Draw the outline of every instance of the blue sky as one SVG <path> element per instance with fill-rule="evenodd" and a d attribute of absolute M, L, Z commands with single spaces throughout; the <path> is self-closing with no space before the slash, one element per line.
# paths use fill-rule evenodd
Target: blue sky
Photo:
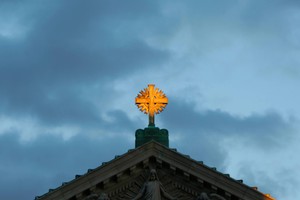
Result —
<path fill-rule="evenodd" d="M 295 0 L 260 0 L 144 1 L 117 1 L 113 0 L 69 1 L 55 0 L 33 1 L 1 0 L 0 6 L 0 199 L 32 199 L 47 192 L 49 188 L 56 188 L 63 182 L 72 180 L 76 174 L 83 174 L 90 168 L 94 168 L 134 147 L 134 130 L 147 126 L 147 116 L 139 112 L 134 103 L 134 99 L 140 90 L 153 83 L 165 92 L 169 99 L 169 103 L 164 112 L 156 117 L 156 125 L 161 128 L 168 128 L 170 135 L 170 146 L 225 173 L 236 179 L 243 179 L 245 184 L 258 187 L 260 191 L 271 194 L 277 199 L 299 199 L 300 175 L 299 142 L 300 96 L 298 87 L 300 83 L 300 2 Z"/>

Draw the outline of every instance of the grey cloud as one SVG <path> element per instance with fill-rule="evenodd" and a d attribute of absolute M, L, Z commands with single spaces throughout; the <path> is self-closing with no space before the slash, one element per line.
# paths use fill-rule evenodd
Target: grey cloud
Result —
<path fill-rule="evenodd" d="M 103 126 L 109 128 L 110 130 L 114 130 L 117 132 L 128 131 L 132 131 L 132 134 L 136 129 L 141 128 L 137 126 L 143 123 L 140 121 L 136 119 L 134 120 L 129 119 L 126 113 L 120 110 L 112 110 L 114 111 L 110 111 L 106 114 L 111 118 L 112 118 L 112 122 L 103 124 Z"/>
<path fill-rule="evenodd" d="M 227 112 L 220 110 L 212 110 L 196 111 L 194 103 L 186 103 L 174 101 L 168 106 L 170 107 L 163 120 L 165 121 L 167 125 L 172 126 L 178 130 L 184 130 L 188 128 L 195 131 L 200 135 L 205 134 L 215 134 L 222 135 L 226 137 L 226 135 L 240 135 L 243 137 L 247 136 L 255 138 L 259 137 L 260 138 L 266 137 L 265 139 L 275 136 L 279 136 L 285 132 L 285 131 L 289 132 L 293 130 L 293 124 L 295 119 L 291 117 L 290 119 L 286 120 L 276 112 L 270 111 L 263 114 L 253 114 L 245 117 L 241 117 L 237 115 L 233 115 Z"/>
<path fill-rule="evenodd" d="M 295 176 L 296 167 L 292 169 L 279 168 L 275 175 L 268 174 L 261 170 L 256 170 L 252 168 L 254 168 L 253 163 L 249 162 L 241 162 L 239 168 L 239 172 L 238 172 L 241 176 L 247 180 L 246 185 L 252 185 L 258 187 L 258 191 L 262 191 L 265 193 L 269 193 L 277 199 L 283 199 L 289 196 L 290 193 L 296 193 L 298 189 L 296 185 L 299 185 L 299 180 L 297 176 Z M 278 158 L 278 164 L 280 164 L 284 158 Z M 273 165 L 277 165 L 276 161 Z"/>
<path fill-rule="evenodd" d="M 186 103 L 174 100 L 168 106 L 168 110 L 161 117 L 165 127 L 170 130 L 170 137 L 172 137 L 172 132 L 179 134 L 183 137 L 176 145 L 180 148 L 187 150 L 192 157 L 204 160 L 211 165 L 224 167 L 224 162 L 227 155 L 223 140 L 226 138 L 230 138 L 238 142 L 242 139 L 247 139 L 249 145 L 252 145 L 265 150 L 277 149 L 280 146 L 286 145 L 295 133 L 294 126 L 295 121 L 292 118 L 290 121 L 286 120 L 276 112 L 268 112 L 264 114 L 255 114 L 244 117 L 236 116 L 220 110 L 210 110 L 196 111 L 194 103 Z"/>
<path fill-rule="evenodd" d="M 128 149 L 133 148 L 133 141 L 131 145 L 122 138 L 122 143 L 118 142 L 121 138 L 117 139 L 113 138 L 92 139 L 85 136 L 77 136 L 67 141 L 63 141 L 60 137 L 50 135 L 37 138 L 36 140 L 28 143 L 20 143 L 19 138 L 17 134 L 12 133 L 0 136 L 0 158 L 1 162 L 0 169 L 1 174 L 0 185 L 0 199 L 33 199 L 37 195 L 41 195 L 47 192 L 51 188 L 55 188 L 61 185 L 62 182 L 66 182 L 72 180 L 76 174 L 81 174 L 86 173 L 87 169 L 99 166 L 102 162 L 106 162 L 111 160 L 117 155 L 125 153 Z M 105 149 L 111 149 L 109 155 Z M 110 146 L 114 146 L 113 150 Z"/>
<path fill-rule="evenodd" d="M 78 88 L 92 91 L 89 86 L 110 82 L 120 77 L 124 77 L 131 74 L 135 71 L 148 66 L 158 66 L 169 58 L 169 53 L 149 46 L 139 35 L 139 30 L 153 30 L 155 21 L 160 14 L 159 6 L 155 2 L 141 3 L 135 0 L 131 4 L 127 2 L 107 1 L 93 1 L 88 3 L 80 1 L 64 2 L 58 1 L 35 4 L 31 1 L 31 6 L 21 2 L 15 4 L 18 8 L 26 5 L 22 11 L 31 27 L 24 39 L 14 41 L 0 38 L 1 65 L 0 70 L 0 99 L 2 112 L 17 112 L 35 115 L 41 119 L 61 121 L 68 117 L 70 121 L 78 122 L 79 118 L 89 115 L 89 120 L 97 118 L 94 114 L 88 112 L 96 108 L 92 104 L 88 105 L 87 100 L 83 98 L 79 98 L 79 94 L 75 94 Z M 13 11 L 13 3 L 5 5 Z M 98 88 L 98 93 L 105 92 L 102 88 Z M 56 96 L 56 100 L 50 99 L 52 95 Z M 54 108 L 64 106 L 60 110 Z M 149 21 L 149 26 L 143 25 Z M 83 104 L 87 109 L 82 109 Z"/>

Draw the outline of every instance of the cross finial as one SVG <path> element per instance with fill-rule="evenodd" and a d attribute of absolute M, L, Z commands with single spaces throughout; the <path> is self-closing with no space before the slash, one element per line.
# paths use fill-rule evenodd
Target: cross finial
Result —
<path fill-rule="evenodd" d="M 148 87 L 143 90 L 142 89 L 136 98 L 135 97 L 135 102 L 140 111 L 146 113 L 144 114 L 149 114 L 149 126 L 155 127 L 154 119 L 154 115 L 159 113 L 163 111 L 163 110 L 166 106 L 168 102 L 168 99 L 164 93 L 160 90 L 159 89 L 154 87 L 156 85 L 152 84 L 149 84 Z"/>

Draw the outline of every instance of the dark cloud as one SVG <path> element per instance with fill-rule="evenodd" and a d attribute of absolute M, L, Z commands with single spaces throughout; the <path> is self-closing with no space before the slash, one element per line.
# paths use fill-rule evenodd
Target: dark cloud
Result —
<path fill-rule="evenodd" d="M 276 177 L 277 176 L 273 177 L 272 176 L 261 171 L 254 170 L 253 167 L 248 167 L 252 165 L 254 165 L 250 162 L 244 162 L 239 164 L 241 164 L 241 165 L 239 169 L 239 173 L 243 176 L 242 178 L 247 180 L 246 184 L 251 185 L 258 187 L 259 192 L 260 191 L 264 191 L 266 193 L 271 193 L 276 196 L 282 194 L 280 195 L 284 196 L 288 195 L 286 190 L 291 187 L 285 187 L 287 186 L 282 184 L 282 181 L 286 181 L 288 185 L 292 182 L 294 184 L 298 184 L 294 177 L 290 177 L 289 175 L 285 178 L 288 172 L 283 169 L 281 171 L 285 173 L 279 174 L 284 176 Z M 256 183 L 260 183 L 257 186 Z M 285 176 L 282 174 L 286 174 L 286 175 Z"/>
<path fill-rule="evenodd" d="M 264 114 L 254 114 L 244 117 L 236 116 L 224 111 L 218 110 L 208 110 L 196 111 L 194 103 L 187 103 L 175 100 L 170 103 L 166 112 L 161 116 L 164 124 L 169 130 L 172 138 L 172 132 L 181 135 L 180 142 L 176 143 L 176 146 L 183 149 L 188 150 L 192 157 L 204 160 L 211 165 L 224 167 L 224 162 L 227 156 L 226 148 L 224 143 L 224 139 L 232 139 L 236 141 L 236 143 L 242 143 L 247 139 L 247 145 L 262 149 L 266 151 L 271 151 L 287 144 L 293 137 L 295 133 L 294 126 L 295 121 L 291 118 L 290 120 L 285 120 L 282 116 L 275 112 L 267 112 Z"/>
<path fill-rule="evenodd" d="M 23 40 L 6 40 L 1 37 L 0 44 L 1 59 L 0 76 L 0 89 L 1 105 L 0 110 L 7 112 L 30 113 L 41 119 L 51 122 L 54 120 L 62 122 L 67 118 L 75 123 L 82 118 L 92 121 L 96 118 L 94 114 L 89 112 L 96 106 L 87 101 L 88 97 L 80 97 L 80 88 L 91 91 L 90 96 L 94 93 L 88 87 L 96 84 L 105 85 L 121 76 L 124 77 L 131 74 L 135 71 L 148 66 L 158 66 L 169 58 L 168 52 L 150 47 L 138 34 L 139 27 L 150 30 L 155 18 L 160 14 L 159 7 L 154 3 L 147 3 L 131 2 L 135 4 L 112 1 L 92 1 L 88 3 L 80 1 L 65 2 L 56 1 L 38 5 L 25 6 L 23 12 L 26 17 L 24 21 L 31 25 Z M 7 5 L 11 10 L 13 5 L 20 7 L 23 3 Z M 141 21 L 145 23 L 149 22 L 149 27 L 144 27 Z M 102 87 L 98 87 L 97 93 L 101 93 Z M 139 7 L 137 13 L 135 9 L 135 5 Z M 65 105 L 60 109 L 56 109 L 62 105 Z"/>
<path fill-rule="evenodd" d="M 61 137 L 48 135 L 47 136 L 39 137 L 34 141 L 26 143 L 20 143 L 19 138 L 17 134 L 12 133 L 0 136 L 0 158 L 1 162 L 0 169 L 1 175 L 0 186 L 0 199 L 34 199 L 34 196 L 46 193 L 48 189 L 60 186 L 62 182 L 66 182 L 72 180 L 76 174 L 81 174 L 86 173 L 87 169 L 94 168 L 101 165 L 102 162 L 106 162 L 112 160 L 115 155 L 125 154 L 128 149 L 133 148 L 133 143 L 127 142 L 119 135 L 119 139 L 110 137 L 96 139 L 78 135 L 67 141 L 63 141 Z M 106 149 L 111 149 L 108 155 Z M 122 144 L 118 141 L 123 140 Z M 110 147 L 114 146 L 113 151 Z M 17 187 L 12 187 L 14 185 Z"/>
<path fill-rule="evenodd" d="M 233 115 L 227 112 L 220 110 L 207 110 L 197 111 L 194 103 L 185 103 L 181 101 L 173 101 L 168 107 L 168 112 L 164 116 L 163 121 L 168 125 L 174 127 L 174 129 L 183 131 L 187 128 L 197 132 L 197 134 L 216 134 L 224 137 L 234 135 L 243 137 L 247 136 L 251 138 L 255 139 L 259 137 L 261 139 L 265 138 L 266 140 L 272 137 L 277 137 L 281 135 L 286 131 L 290 132 L 292 130 L 292 124 L 295 122 L 293 117 L 290 117 L 290 119 L 286 120 L 279 114 L 274 111 L 270 111 L 263 114 L 254 114 L 247 116 L 243 116 Z"/>

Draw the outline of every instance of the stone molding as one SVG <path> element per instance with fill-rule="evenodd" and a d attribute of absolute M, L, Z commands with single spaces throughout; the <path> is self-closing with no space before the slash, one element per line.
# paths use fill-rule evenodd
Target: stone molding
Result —
<path fill-rule="evenodd" d="M 117 156 L 114 160 L 104 163 L 96 169 L 90 170 L 85 174 L 80 176 L 56 189 L 52 190 L 44 195 L 35 199 L 41 200 L 82 200 L 93 194 L 99 195 L 106 192 L 111 200 L 118 199 L 128 200 L 137 193 L 147 178 L 149 169 L 153 168 L 157 168 L 160 179 L 163 183 L 168 191 L 172 193 L 178 193 L 177 196 L 182 195 L 182 200 L 194 199 L 203 192 L 210 194 L 216 194 L 220 195 L 227 200 L 275 200 L 260 192 L 220 172 L 205 165 L 201 162 L 192 159 L 160 144 L 154 141 L 151 141 L 121 156 Z"/>

